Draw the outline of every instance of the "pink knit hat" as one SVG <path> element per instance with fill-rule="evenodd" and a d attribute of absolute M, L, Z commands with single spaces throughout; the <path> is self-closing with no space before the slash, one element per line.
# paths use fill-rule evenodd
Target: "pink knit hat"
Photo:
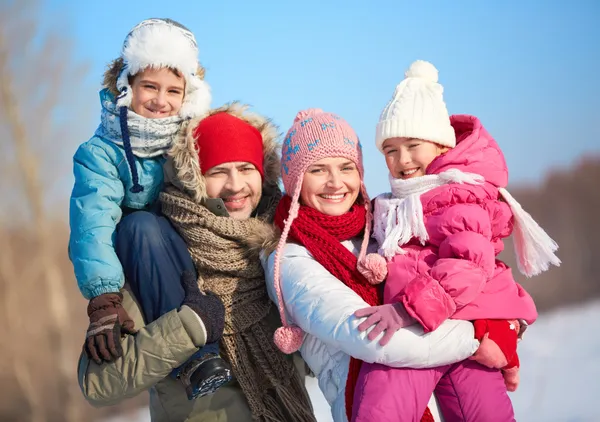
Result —
<path fill-rule="evenodd" d="M 343 157 L 352 161 L 357 165 L 361 179 L 361 192 L 367 211 L 367 222 L 364 236 L 358 260 L 361 262 L 365 257 L 371 226 L 371 217 L 370 204 L 364 184 L 364 172 L 362 158 L 362 147 L 356 134 L 347 122 L 337 115 L 325 112 L 320 109 L 309 109 L 298 112 L 283 142 L 281 163 L 282 167 L 282 179 L 286 193 L 291 196 L 291 205 L 287 219 L 275 253 L 274 272 L 274 286 L 277 294 L 280 314 L 283 325 L 275 332 L 274 340 L 279 349 L 285 353 L 293 353 L 299 349 L 303 341 L 304 333 L 299 327 L 289 325 L 285 313 L 284 303 L 281 291 L 280 272 L 280 260 L 293 221 L 298 215 L 300 194 L 303 182 L 304 174 L 309 166 L 320 159 L 332 157 Z"/>

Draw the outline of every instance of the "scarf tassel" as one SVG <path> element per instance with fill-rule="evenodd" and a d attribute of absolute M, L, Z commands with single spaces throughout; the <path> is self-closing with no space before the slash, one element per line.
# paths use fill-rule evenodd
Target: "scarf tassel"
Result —
<path fill-rule="evenodd" d="M 415 236 L 424 245 L 429 238 L 423 219 L 423 211 L 420 196 L 412 195 L 406 198 L 393 200 L 399 202 L 388 212 L 385 239 L 379 252 L 389 260 L 397 254 L 403 254 L 404 252 L 400 245 L 405 245 Z M 401 207 L 404 212 L 399 213 Z"/>
<path fill-rule="evenodd" d="M 518 267 L 521 273 L 529 277 L 535 276 L 549 269 L 550 265 L 560 266 L 561 262 L 554 252 L 558 249 L 558 245 L 538 224 L 529 213 L 526 212 L 515 198 L 505 188 L 500 188 L 499 192 L 510 207 L 513 213 L 515 222 L 513 234 L 514 244 Z"/>
<path fill-rule="evenodd" d="M 264 420 L 270 422 L 292 421 L 299 422 L 315 422 L 315 418 L 311 407 L 307 408 L 306 406 L 302 405 L 303 401 L 297 400 L 302 396 L 305 402 L 310 403 L 310 399 L 305 390 L 296 389 L 290 384 L 286 385 L 277 385 L 275 388 L 275 397 L 268 395 L 264 399 L 265 409 Z M 302 385 L 300 378 L 295 370 L 292 377 L 297 381 L 295 385 Z M 282 409 L 285 409 L 286 415 L 282 415 Z"/>

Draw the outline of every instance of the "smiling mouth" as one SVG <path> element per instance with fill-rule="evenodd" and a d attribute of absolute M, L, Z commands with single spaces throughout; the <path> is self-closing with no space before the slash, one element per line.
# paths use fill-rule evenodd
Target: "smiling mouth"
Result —
<path fill-rule="evenodd" d="M 160 117 L 164 116 L 168 114 L 166 111 L 158 111 L 146 108 L 146 110 L 152 114 L 153 115 Z"/>
<path fill-rule="evenodd" d="M 223 201 L 227 209 L 240 209 L 245 207 L 246 206 L 246 202 L 249 197 L 248 194 L 247 196 L 241 197 L 236 197 L 222 198 Z"/>
<path fill-rule="evenodd" d="M 415 174 L 416 174 L 419 169 L 420 168 L 412 168 L 414 169 L 405 170 L 400 172 L 401 177 L 406 178 L 408 178 Z"/>
<path fill-rule="evenodd" d="M 319 197 L 328 201 L 336 202 L 340 202 L 344 200 L 347 194 L 348 193 L 344 193 L 342 194 L 320 194 Z"/>

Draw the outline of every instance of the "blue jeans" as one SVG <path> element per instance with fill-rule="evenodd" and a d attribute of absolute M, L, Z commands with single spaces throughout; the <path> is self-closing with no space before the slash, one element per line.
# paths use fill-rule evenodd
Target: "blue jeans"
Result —
<path fill-rule="evenodd" d="M 115 246 L 116 252 L 123 266 L 125 278 L 140 305 L 146 324 L 154 321 L 166 313 L 181 306 L 184 299 L 184 290 L 180 283 L 180 278 L 183 271 L 187 270 L 196 273 L 187 245 L 165 216 L 146 211 L 136 211 L 124 217 L 117 227 Z M 204 346 L 192 356 L 190 360 L 202 357 L 209 353 L 219 354 L 219 343 L 215 342 Z M 173 372 L 177 375 L 179 367 Z"/>

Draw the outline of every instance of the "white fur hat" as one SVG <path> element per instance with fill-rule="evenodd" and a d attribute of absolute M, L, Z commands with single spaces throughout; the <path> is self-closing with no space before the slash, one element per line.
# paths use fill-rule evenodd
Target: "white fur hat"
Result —
<path fill-rule="evenodd" d="M 117 106 L 130 107 L 132 99 L 132 92 L 128 79 L 128 75 L 134 75 L 148 67 L 160 68 L 167 67 L 179 70 L 184 76 L 186 83 L 185 97 L 179 115 L 183 118 L 193 118 L 207 113 L 210 108 L 211 99 L 210 86 L 196 74 L 199 66 L 198 57 L 199 52 L 194 34 L 182 25 L 170 19 L 153 18 L 142 21 L 132 29 L 125 39 L 121 55 L 124 61 L 124 66 L 117 80 L 117 88 L 120 93 L 117 100 Z"/>
<path fill-rule="evenodd" d="M 443 87 L 438 82 L 438 71 L 431 63 L 420 60 L 413 62 L 405 74 L 405 78 L 396 88 L 393 96 L 382 112 L 376 128 L 376 146 L 381 152 L 383 143 L 386 139 L 398 137 L 416 138 L 429 141 L 452 148 L 456 145 L 455 133 L 450 121 L 447 109 L 443 99 Z"/>

